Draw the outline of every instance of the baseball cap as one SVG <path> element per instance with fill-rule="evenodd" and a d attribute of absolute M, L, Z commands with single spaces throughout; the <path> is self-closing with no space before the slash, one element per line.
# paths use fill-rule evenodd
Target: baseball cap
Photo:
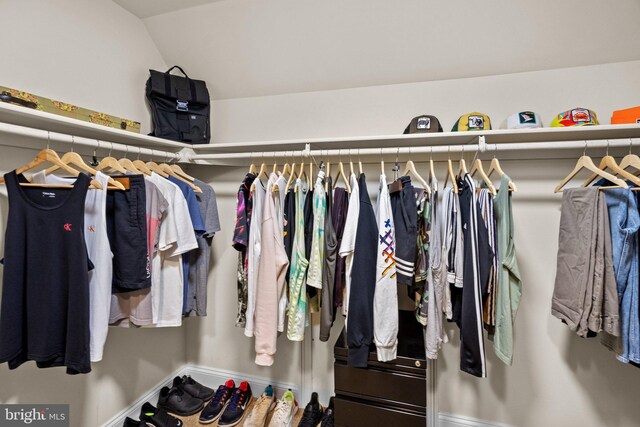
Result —
<path fill-rule="evenodd" d="M 631 123 L 640 124 L 640 106 L 636 107 L 621 110 L 617 110 L 613 112 L 611 120 L 611 124 L 627 124 Z"/>
<path fill-rule="evenodd" d="M 410 123 L 406 128 L 403 133 L 406 134 L 420 133 L 437 132 L 442 132 L 443 130 L 441 125 L 439 121 L 435 116 L 431 115 L 422 115 L 416 117 L 412 119 Z"/>
<path fill-rule="evenodd" d="M 507 128 L 510 129 L 533 128 L 537 128 L 542 127 L 542 122 L 540 117 L 537 113 L 530 111 L 523 111 L 510 115 L 507 119 Z"/>
<path fill-rule="evenodd" d="M 478 112 L 473 112 L 468 114 L 462 115 L 456 122 L 451 130 L 452 132 L 465 131 L 491 130 L 491 125 L 489 116 Z"/>
<path fill-rule="evenodd" d="M 599 125 L 595 112 L 589 109 L 576 107 L 576 108 L 566 111 L 557 115 L 553 120 L 550 126 L 555 127 L 578 126 L 595 125 Z"/>

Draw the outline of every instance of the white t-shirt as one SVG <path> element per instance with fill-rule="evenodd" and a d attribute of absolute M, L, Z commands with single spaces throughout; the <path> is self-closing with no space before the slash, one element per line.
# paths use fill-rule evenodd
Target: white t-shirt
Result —
<path fill-rule="evenodd" d="M 348 310 L 351 282 L 351 273 L 353 262 L 353 255 L 355 248 L 356 234 L 359 215 L 360 199 L 358 181 L 356 175 L 352 172 L 350 179 L 351 192 L 343 236 L 339 252 L 340 257 L 346 257 L 345 264 L 345 294 L 343 300 L 343 315 L 347 317 L 346 324 L 348 320 Z"/>
<path fill-rule="evenodd" d="M 258 274 L 261 249 L 261 229 L 263 213 L 263 208 L 266 191 L 264 184 L 257 177 L 253 184 L 252 197 L 253 203 L 249 229 L 249 244 L 247 250 L 248 263 L 247 274 L 247 301 L 245 333 L 246 337 L 253 337 L 255 321 L 254 317 L 256 301 L 256 292 L 258 280 Z"/>
<path fill-rule="evenodd" d="M 394 258 L 396 242 L 391 203 L 385 175 L 381 174 L 378 200 L 376 206 L 376 216 L 379 236 L 378 241 L 376 268 L 376 283 L 374 297 L 373 315 L 374 319 L 374 341 L 376 345 L 378 361 L 387 362 L 395 359 L 397 351 L 398 317 L 398 309 L 396 267 Z"/>
<path fill-rule="evenodd" d="M 94 179 L 102 185 L 103 190 L 89 189 L 85 201 L 84 223 L 85 227 L 84 234 L 89 258 L 95 266 L 89 273 L 90 319 L 90 358 L 92 363 L 102 360 L 104 347 L 108 333 L 112 274 L 112 254 L 108 239 L 106 223 L 106 204 L 108 176 L 98 171 Z M 64 178 L 53 175 L 45 175 L 44 170 L 32 175 L 32 183 L 61 184 L 67 184 L 75 182 L 75 178 Z"/>
<path fill-rule="evenodd" d="M 150 177 L 167 200 L 169 205 L 161 222 L 158 234 L 158 244 L 152 258 L 152 280 L 151 295 L 153 306 L 154 327 L 163 327 L 180 326 L 182 322 L 183 293 L 184 281 L 183 268 L 181 255 L 198 247 L 193 229 L 186 200 L 178 186 L 154 173 Z"/>

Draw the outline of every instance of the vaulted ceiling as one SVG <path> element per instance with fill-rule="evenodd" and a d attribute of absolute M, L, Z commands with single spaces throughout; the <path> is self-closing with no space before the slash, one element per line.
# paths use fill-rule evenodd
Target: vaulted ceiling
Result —
<path fill-rule="evenodd" d="M 222 0 L 113 0 L 140 16 L 167 63 L 181 65 L 192 77 L 206 80 L 216 99 L 258 96 L 493 75 L 634 60 L 640 60 L 640 0 L 618 0 L 611 2 L 596 0 L 548 0 L 528 1 L 496 0 L 480 2 L 408 0 Z"/>

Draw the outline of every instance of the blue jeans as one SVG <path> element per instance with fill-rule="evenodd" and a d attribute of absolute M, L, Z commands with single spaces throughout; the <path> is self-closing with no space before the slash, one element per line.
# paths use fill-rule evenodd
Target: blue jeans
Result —
<path fill-rule="evenodd" d="M 614 269 L 617 286 L 619 306 L 621 348 L 617 357 L 621 361 L 627 363 L 631 360 L 636 363 L 640 362 L 640 324 L 638 300 L 639 283 L 638 258 L 638 231 L 640 227 L 640 216 L 638 208 L 637 194 L 628 189 L 619 188 L 606 190 L 605 195 L 609 214 L 613 255 Z"/>

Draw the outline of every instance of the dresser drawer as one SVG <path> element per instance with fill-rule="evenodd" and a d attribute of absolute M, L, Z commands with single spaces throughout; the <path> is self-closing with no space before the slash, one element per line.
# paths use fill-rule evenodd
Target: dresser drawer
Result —
<path fill-rule="evenodd" d="M 351 368 L 340 362 L 336 362 L 334 366 L 335 376 L 335 388 L 336 394 L 358 395 L 363 398 L 375 398 L 424 408 L 426 400 L 426 383 L 423 369 L 422 375 L 409 374 L 402 372 L 396 372 L 370 367 L 366 369 L 356 368 Z"/>
<path fill-rule="evenodd" d="M 391 407 L 379 405 L 375 405 L 343 398 L 337 396 L 334 401 L 335 409 L 335 426 L 341 427 L 424 427 L 426 422 L 425 414 L 419 414 L 404 410 L 397 410 Z"/>

